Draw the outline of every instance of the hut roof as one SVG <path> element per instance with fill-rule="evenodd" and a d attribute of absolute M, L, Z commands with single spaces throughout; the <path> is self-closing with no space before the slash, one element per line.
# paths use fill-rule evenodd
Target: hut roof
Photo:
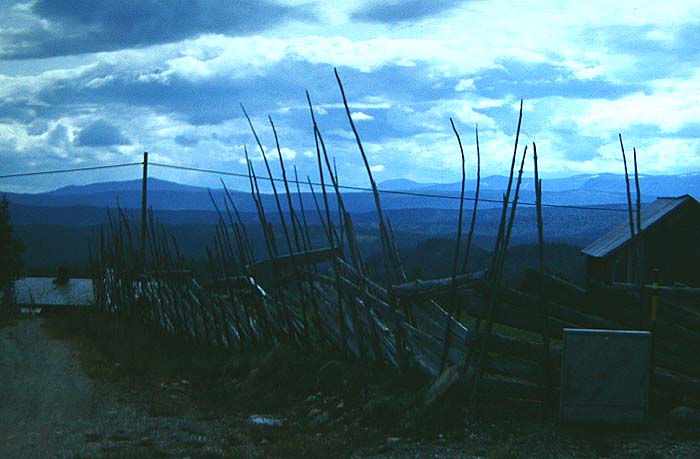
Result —
<path fill-rule="evenodd" d="M 66 284 L 55 284 L 53 278 L 31 277 L 15 280 L 15 289 L 16 301 L 18 305 L 23 306 L 35 305 L 38 306 L 90 306 L 94 303 L 93 292 L 93 285 L 91 279 L 70 278 Z"/>
<path fill-rule="evenodd" d="M 679 197 L 665 197 L 659 198 L 652 203 L 643 208 L 641 214 L 641 232 L 643 233 L 660 221 L 665 217 L 686 203 L 691 202 L 700 208 L 700 204 L 690 195 L 687 194 Z M 591 257 L 602 258 L 606 257 L 629 243 L 631 239 L 629 223 L 624 223 L 617 226 L 607 233 L 583 249 L 582 253 Z"/>

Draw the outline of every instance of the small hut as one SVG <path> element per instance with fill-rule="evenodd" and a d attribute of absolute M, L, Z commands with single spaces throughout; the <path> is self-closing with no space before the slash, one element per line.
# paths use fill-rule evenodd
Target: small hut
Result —
<path fill-rule="evenodd" d="M 633 246 L 628 222 L 621 224 L 582 250 L 586 258 L 587 281 L 608 282 L 620 282 L 651 281 L 654 270 L 658 270 L 659 281 L 664 284 L 671 284 L 677 282 L 693 286 L 700 286 L 700 270 L 697 265 L 700 258 L 700 203 L 688 194 L 678 197 L 660 198 L 641 209 L 641 228 L 636 237 L 637 246 L 641 261 L 641 270 L 639 279 L 635 279 L 636 250 Z"/>

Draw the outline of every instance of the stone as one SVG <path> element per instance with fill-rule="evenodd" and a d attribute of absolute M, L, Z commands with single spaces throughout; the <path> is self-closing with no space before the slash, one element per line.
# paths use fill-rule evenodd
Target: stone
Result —
<path fill-rule="evenodd" d="M 284 424 L 286 420 L 279 418 L 275 418 L 270 416 L 256 415 L 251 415 L 248 420 L 250 424 L 257 426 L 262 426 L 269 427 L 280 426 Z"/>
<path fill-rule="evenodd" d="M 312 421 L 314 425 L 318 426 L 326 424 L 330 419 L 329 413 L 324 411 L 324 412 L 315 417 L 313 421 Z"/>

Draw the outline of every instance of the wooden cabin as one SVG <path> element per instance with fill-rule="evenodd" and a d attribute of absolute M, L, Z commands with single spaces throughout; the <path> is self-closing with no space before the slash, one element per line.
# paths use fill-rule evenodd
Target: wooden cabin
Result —
<path fill-rule="evenodd" d="M 653 278 L 653 271 L 658 270 L 659 281 L 663 284 L 671 284 L 677 282 L 692 286 L 700 286 L 700 204 L 695 198 L 687 194 L 679 197 L 660 198 L 642 208 L 641 217 L 641 230 L 637 236 L 637 245 L 641 254 L 641 281 L 650 282 Z M 630 234 L 629 221 L 624 222 L 582 250 L 586 258 L 586 273 L 587 281 L 631 283 L 637 281 L 634 277 L 635 253 Z"/>

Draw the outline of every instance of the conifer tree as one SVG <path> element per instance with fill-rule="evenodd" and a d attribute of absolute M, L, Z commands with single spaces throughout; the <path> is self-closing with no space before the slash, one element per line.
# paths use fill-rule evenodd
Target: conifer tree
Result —
<path fill-rule="evenodd" d="M 14 238 L 12 227 L 10 223 L 9 203 L 6 196 L 2 196 L 0 200 L 0 291 L 4 290 L 6 287 L 10 286 L 12 280 L 14 280 L 20 272 L 22 264 L 22 254 L 24 250 L 24 246 L 22 242 Z"/>

